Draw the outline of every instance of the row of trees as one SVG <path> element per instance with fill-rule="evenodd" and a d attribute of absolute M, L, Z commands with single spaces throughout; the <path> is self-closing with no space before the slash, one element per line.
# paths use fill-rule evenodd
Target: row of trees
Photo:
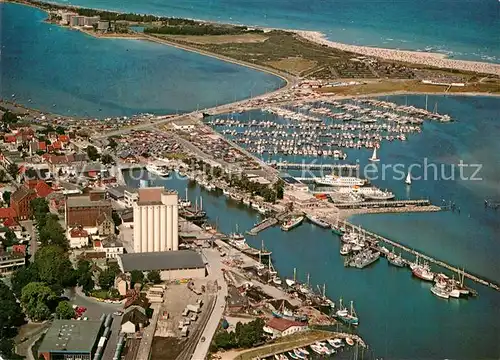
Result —
<path fill-rule="evenodd" d="M 271 186 L 264 184 L 262 184 L 252 181 L 244 174 L 240 176 L 231 176 L 228 174 L 224 173 L 220 167 L 213 167 L 209 164 L 205 163 L 203 160 L 194 158 L 185 158 L 184 162 L 194 168 L 203 169 L 207 175 L 209 181 L 213 178 L 218 178 L 225 181 L 230 184 L 230 186 L 238 188 L 254 196 L 260 196 L 267 202 L 275 203 L 277 199 L 283 199 L 284 191 L 284 182 L 280 179 Z"/>
<path fill-rule="evenodd" d="M 166 25 L 154 27 L 146 27 L 143 32 L 148 33 L 164 34 L 175 35 L 191 35 L 195 36 L 206 35 L 237 35 L 247 33 L 251 33 L 262 32 L 262 30 L 248 30 L 248 28 L 243 26 L 225 26 L 210 24 L 197 23 L 190 25 Z"/>
<path fill-rule="evenodd" d="M 229 332 L 229 331 L 222 330 L 215 335 L 213 342 L 211 345 L 211 351 L 215 352 L 220 349 L 226 350 L 234 348 L 248 348 L 256 346 L 263 342 L 264 334 L 263 328 L 264 326 L 264 319 L 259 318 L 246 324 L 238 322 L 234 331 Z"/>

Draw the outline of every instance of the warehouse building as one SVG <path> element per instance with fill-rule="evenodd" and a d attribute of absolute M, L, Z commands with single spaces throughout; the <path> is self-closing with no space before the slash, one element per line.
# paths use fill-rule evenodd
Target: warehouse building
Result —
<path fill-rule="evenodd" d="M 51 360 L 91 360 L 97 348 L 99 340 L 103 330 L 102 321 L 54 320 L 53 324 L 48 330 L 38 350 L 38 359 Z"/>
<path fill-rule="evenodd" d="M 148 253 L 137 253 L 123 254 L 118 256 L 118 263 L 121 269 L 125 273 L 129 273 L 134 270 L 138 270 L 146 273 L 153 270 L 158 270 L 163 281 L 194 278 L 204 278 L 206 274 L 205 265 L 200 254 L 191 250 L 181 250 L 177 251 L 158 252 Z"/>

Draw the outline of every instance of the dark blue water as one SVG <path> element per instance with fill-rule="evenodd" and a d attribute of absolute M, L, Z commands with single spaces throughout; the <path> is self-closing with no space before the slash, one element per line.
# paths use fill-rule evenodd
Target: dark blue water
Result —
<path fill-rule="evenodd" d="M 132 115 L 145 112 L 162 114 L 189 111 L 231 102 L 275 89 L 283 85 L 283 81 L 275 76 L 167 46 L 143 41 L 118 39 L 97 39 L 79 32 L 44 23 L 45 13 L 34 8 L 13 4 L 0 3 L 0 23 L 1 45 L 0 66 L 0 96 L 37 109 L 68 115 L 102 118 L 112 116 Z"/>
<path fill-rule="evenodd" d="M 291 276 L 296 266 L 300 280 L 305 281 L 307 272 L 311 274 L 312 284 L 319 285 L 326 283 L 328 295 L 335 299 L 354 300 L 356 309 L 361 320 L 358 331 L 369 344 L 374 355 L 386 359 L 496 359 L 500 357 L 499 337 L 500 331 L 500 294 L 486 287 L 467 282 L 480 293 L 478 298 L 446 300 L 438 299 L 430 293 L 428 284 L 412 278 L 409 271 L 392 267 L 383 259 L 366 270 L 345 269 L 339 252 L 339 239 L 329 231 L 305 223 L 289 233 L 283 232 L 277 227 L 266 230 L 257 237 L 247 237 L 248 242 L 258 248 L 263 238 L 266 246 L 273 251 L 273 261 L 281 276 Z M 461 208 L 461 214 L 448 212 L 423 214 L 357 216 L 353 220 L 377 232 L 445 260 L 494 279 L 500 280 L 500 270 L 496 256 L 500 250 L 499 231 L 500 213 L 483 210 L 484 196 L 499 196 L 500 162 L 498 110 L 500 99 L 483 97 L 429 97 L 429 102 L 438 101 L 440 111 L 451 115 L 458 121 L 450 124 L 426 123 L 422 134 L 411 136 L 408 141 L 382 144 L 380 164 L 421 162 L 424 156 L 439 164 L 457 163 L 458 159 L 483 164 L 482 181 L 414 181 L 408 193 L 400 180 L 373 180 L 379 186 L 392 188 L 399 197 L 424 197 L 453 199 Z M 192 201 L 198 196 L 203 196 L 203 203 L 211 221 L 226 233 L 234 230 L 237 223 L 241 230 L 248 230 L 261 219 L 257 213 L 231 201 L 200 189 L 195 185 L 191 185 L 189 195 Z M 187 181 L 174 179 L 154 183 L 176 189 L 183 196 Z M 423 97 L 393 97 L 389 100 L 423 106 Z M 349 154 L 350 159 L 359 158 L 362 165 L 371 154 L 369 150 L 351 150 Z M 130 182 L 137 187 L 138 180 Z"/>
<path fill-rule="evenodd" d="M 457 58 L 479 60 L 491 62 L 500 62 L 500 51 L 498 30 L 500 26 L 499 8 L 500 4 L 497 0 L 425 0 L 421 1 L 407 0 L 390 1 L 368 0 L 278 0 L 271 1 L 255 0 L 242 1 L 238 0 L 185 0 L 181 1 L 167 0 L 148 0 L 139 2 L 131 0 L 55 0 L 59 3 L 131 12 L 183 17 L 244 24 L 320 31 L 326 34 L 329 39 L 340 42 L 380 47 L 419 50 L 427 48 L 432 51 L 444 53 Z"/>

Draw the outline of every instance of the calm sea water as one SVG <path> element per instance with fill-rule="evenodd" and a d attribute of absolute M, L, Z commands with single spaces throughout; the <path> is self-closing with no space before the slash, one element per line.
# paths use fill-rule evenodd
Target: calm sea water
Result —
<path fill-rule="evenodd" d="M 307 272 L 311 274 L 311 280 L 314 285 L 326 284 L 328 296 L 335 299 L 354 300 L 357 312 L 360 317 L 359 333 L 370 345 L 372 356 L 387 359 L 498 359 L 500 355 L 499 339 L 500 295 L 491 289 L 472 283 L 467 283 L 479 291 L 479 298 L 443 300 L 431 295 L 429 284 L 413 278 L 408 270 L 391 267 L 383 258 L 372 267 L 362 270 L 345 268 L 339 252 L 339 238 L 328 231 L 306 223 L 286 234 L 277 227 L 266 230 L 256 237 L 247 237 L 247 241 L 254 246 L 260 246 L 262 239 L 273 254 L 273 261 L 281 276 L 291 277 L 296 266 L 300 280 L 305 281 Z M 381 164 L 401 162 L 405 164 L 420 162 L 426 157 L 439 164 L 451 164 L 461 160 L 483 164 L 481 175 L 484 180 L 477 182 L 455 181 L 414 181 L 408 193 L 401 181 L 373 181 L 379 186 L 392 188 L 399 197 L 429 197 L 437 201 L 442 198 L 454 200 L 461 209 L 461 214 L 447 212 L 427 214 L 387 215 L 370 215 L 354 217 L 353 221 L 389 237 L 455 264 L 461 264 L 470 270 L 500 281 L 500 270 L 496 257 L 500 249 L 499 235 L 500 213 L 483 210 L 484 197 L 500 197 L 498 184 L 500 180 L 499 163 L 500 145 L 497 141 L 500 131 L 496 110 L 500 105 L 500 99 L 481 97 L 429 97 L 429 104 L 437 101 L 441 112 L 451 114 L 458 121 L 450 124 L 426 123 L 422 134 L 413 136 L 406 142 L 383 144 L 380 152 Z M 196 185 L 182 179 L 156 180 L 152 184 L 177 189 L 182 196 L 187 185 L 191 200 L 203 195 L 203 205 L 210 218 L 224 232 L 234 231 L 237 223 L 240 230 L 248 230 L 261 219 L 257 213 L 220 195 L 202 190 Z M 423 105 L 423 97 L 391 97 L 394 102 Z M 368 150 L 353 150 L 349 153 L 350 161 L 359 156 L 361 164 L 371 155 Z M 129 179 L 129 185 L 138 186 L 138 180 Z"/>
<path fill-rule="evenodd" d="M 121 11 L 183 17 L 244 24 L 275 27 L 314 30 L 323 32 L 332 40 L 347 43 L 381 47 L 420 50 L 426 49 L 447 54 L 454 57 L 492 62 L 500 62 L 500 51 L 498 32 L 500 25 L 499 7 L 500 3 L 496 0 L 425 0 L 421 1 L 407 0 L 390 1 L 368 0 L 276 0 L 272 1 L 256 0 L 241 1 L 237 0 L 185 0 L 181 1 L 167 0 L 148 0 L 139 2 L 131 0 L 56 0 L 57 3 L 70 4 Z"/>
<path fill-rule="evenodd" d="M 0 3 L 0 96 L 34 108 L 61 114 L 94 117 L 121 116 L 147 112 L 160 114 L 190 111 L 233 101 L 275 89 L 283 85 L 283 81 L 272 75 L 170 47 L 143 41 L 116 39 L 97 39 L 75 31 L 44 23 L 45 13 L 34 8 L 13 4 Z"/>

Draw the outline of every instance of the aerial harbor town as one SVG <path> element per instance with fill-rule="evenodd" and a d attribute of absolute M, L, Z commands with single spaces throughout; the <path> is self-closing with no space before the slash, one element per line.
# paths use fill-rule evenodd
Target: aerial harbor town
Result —
<path fill-rule="evenodd" d="M 443 341 L 444 353 L 424 352 L 433 347 L 420 338 L 412 349 L 412 328 L 401 328 L 388 340 L 388 322 L 428 320 L 431 313 L 437 333 L 460 330 L 439 326 L 443 312 L 468 310 L 464 322 L 480 313 L 495 322 L 500 288 L 497 270 L 486 271 L 466 255 L 453 257 L 445 246 L 454 247 L 435 234 L 431 241 L 443 247 L 430 247 L 415 234 L 479 218 L 498 234 L 500 195 L 496 184 L 471 207 L 454 191 L 441 191 L 423 177 L 422 164 L 429 160 L 446 162 L 465 148 L 467 141 L 454 148 L 451 139 L 465 122 L 471 138 L 476 131 L 452 105 L 469 98 L 497 100 L 500 92 L 500 64 L 447 58 L 438 54 L 335 43 L 312 31 L 244 26 L 171 17 L 117 12 L 30 0 L 0 1 L 0 8 L 43 11 L 43 26 L 99 41 L 145 41 L 158 47 L 171 47 L 276 77 L 276 86 L 201 108 L 197 102 L 187 111 L 154 111 L 116 116 L 106 113 L 106 101 L 95 103 L 92 116 L 73 115 L 63 97 L 51 99 L 49 108 L 37 104 L 37 99 L 14 93 L 0 96 L 1 135 L 0 156 L 0 359 L 61 360 L 318 359 L 445 358 L 456 340 Z M 498 343 L 489 348 L 475 349 L 478 358 L 498 358 Z M 451 170 L 473 178 L 473 163 Z M 398 306 L 377 298 L 396 291 Z M 433 160 L 428 154 L 438 145 L 448 148 Z M 395 314 L 384 323 L 374 313 L 391 313 Z M 464 245 L 469 253 L 482 251 L 475 243 Z M 498 184 L 494 170 L 486 173 L 486 180 Z M 397 217 L 411 220 L 415 228 L 393 220 Z M 490 337 L 498 339 L 498 332 L 485 326 Z M 408 347 L 393 352 L 397 341 Z M 409 147 L 418 143 L 418 159 Z M 378 219 L 376 226 L 358 219 Z M 415 295 L 413 304 L 404 302 Z"/>

